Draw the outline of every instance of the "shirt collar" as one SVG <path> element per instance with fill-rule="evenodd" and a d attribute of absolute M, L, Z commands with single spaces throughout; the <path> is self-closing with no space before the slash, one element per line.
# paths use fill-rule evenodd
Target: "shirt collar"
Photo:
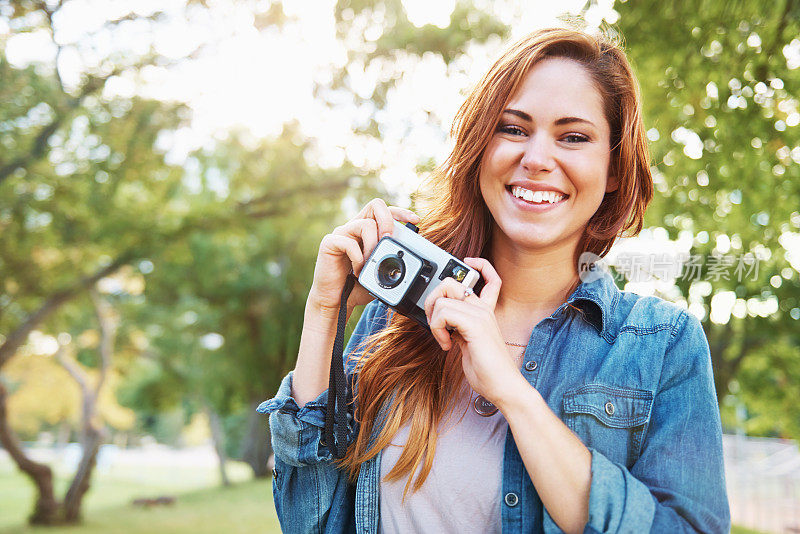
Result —
<path fill-rule="evenodd" d="M 613 335 L 613 313 L 621 294 L 611 274 L 605 270 L 600 270 L 597 277 L 593 276 L 591 280 L 582 282 L 573 292 L 567 300 L 559 309 L 560 314 L 570 303 L 583 312 L 583 316 L 598 332 L 605 339 L 612 339 Z"/>

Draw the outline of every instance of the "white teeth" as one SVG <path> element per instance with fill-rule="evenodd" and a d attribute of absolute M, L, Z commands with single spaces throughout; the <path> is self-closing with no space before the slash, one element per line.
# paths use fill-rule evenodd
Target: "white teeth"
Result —
<path fill-rule="evenodd" d="M 513 186 L 511 189 L 512 194 L 517 198 L 521 198 L 529 202 L 542 203 L 540 202 L 556 203 L 562 200 L 565 196 L 554 191 L 543 191 L 539 190 L 535 192 L 518 186 Z"/>

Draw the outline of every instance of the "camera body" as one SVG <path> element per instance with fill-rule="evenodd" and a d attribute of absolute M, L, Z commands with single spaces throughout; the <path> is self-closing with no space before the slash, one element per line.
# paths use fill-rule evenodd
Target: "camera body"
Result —
<path fill-rule="evenodd" d="M 450 277 L 479 293 L 484 284 L 478 272 L 418 234 L 418 230 L 413 224 L 394 221 L 394 229 L 392 235 L 381 239 L 364 265 L 358 278 L 359 283 L 372 295 L 390 307 L 402 314 L 413 319 L 424 327 L 429 328 L 424 310 L 424 304 L 427 297 L 445 278 Z"/>

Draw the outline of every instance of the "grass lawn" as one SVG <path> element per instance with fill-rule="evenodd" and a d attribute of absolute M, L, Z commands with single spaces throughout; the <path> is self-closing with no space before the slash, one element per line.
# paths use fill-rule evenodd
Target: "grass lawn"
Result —
<path fill-rule="evenodd" d="M 96 534 L 117 533 L 207 533 L 211 534 L 264 533 L 281 533 L 272 502 L 271 480 L 249 480 L 249 466 L 232 462 L 229 469 L 231 478 L 237 482 L 230 488 L 219 487 L 217 473 L 183 469 L 138 469 L 134 472 L 121 470 L 96 474 L 84 505 L 84 524 L 78 527 L 48 528 L 31 528 L 25 524 L 33 503 L 34 489 L 31 483 L 11 465 L 0 462 L 0 533 Z M 131 500 L 138 497 L 156 497 L 161 495 L 173 495 L 177 497 L 175 505 L 154 507 L 147 509 L 131 506 Z M 57 476 L 57 495 L 62 496 L 68 480 Z"/>
<path fill-rule="evenodd" d="M 749 529 L 748 528 L 740 527 L 734 525 L 731 530 L 731 534 L 763 534 L 761 531 Z"/>

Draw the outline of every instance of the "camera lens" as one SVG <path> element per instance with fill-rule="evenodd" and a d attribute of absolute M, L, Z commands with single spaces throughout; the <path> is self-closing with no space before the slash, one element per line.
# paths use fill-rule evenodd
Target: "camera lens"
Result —
<path fill-rule="evenodd" d="M 398 256 L 390 255 L 381 260 L 378 266 L 377 271 L 378 281 L 381 286 L 388 289 L 395 287 L 402 281 L 405 273 L 405 264 Z"/>

